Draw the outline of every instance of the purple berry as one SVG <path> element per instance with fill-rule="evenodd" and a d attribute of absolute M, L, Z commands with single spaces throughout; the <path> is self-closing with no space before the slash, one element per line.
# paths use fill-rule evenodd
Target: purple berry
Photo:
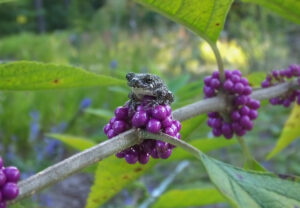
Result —
<path fill-rule="evenodd" d="M 120 158 L 124 158 L 125 157 L 125 153 L 123 151 L 118 153 L 117 152 L 116 157 Z"/>
<path fill-rule="evenodd" d="M 109 123 L 105 125 L 104 128 L 104 132 L 106 135 L 111 128 L 111 124 Z"/>
<path fill-rule="evenodd" d="M 248 102 L 248 106 L 253 109 L 258 110 L 256 109 L 260 108 L 260 101 L 252 99 Z"/>
<path fill-rule="evenodd" d="M 170 105 L 166 105 L 164 106 L 166 110 L 166 116 L 170 116 L 172 112 L 171 106 Z"/>
<path fill-rule="evenodd" d="M 7 179 L 6 175 L 3 170 L 0 169 L 0 187 L 6 183 Z"/>
<path fill-rule="evenodd" d="M 222 135 L 222 133 L 221 129 L 213 128 L 212 132 L 215 137 L 218 137 Z"/>
<path fill-rule="evenodd" d="M 270 82 L 266 80 L 262 82 L 261 85 L 263 88 L 271 87 L 270 86 Z"/>
<path fill-rule="evenodd" d="M 212 76 L 208 76 L 204 78 L 204 82 L 206 86 L 210 86 L 210 82 L 212 78 L 210 77 Z"/>
<path fill-rule="evenodd" d="M 137 128 L 142 127 L 146 125 L 148 121 L 148 116 L 146 112 L 141 110 L 142 111 L 137 111 L 134 115 L 132 119 L 132 125 Z"/>
<path fill-rule="evenodd" d="M 152 158 L 157 159 L 159 158 L 158 153 L 156 149 L 155 147 L 154 150 L 153 148 L 150 154 Z"/>
<path fill-rule="evenodd" d="M 219 78 L 219 71 L 214 71 L 212 74 L 212 78 L 220 79 Z"/>
<path fill-rule="evenodd" d="M 240 80 L 240 81 L 244 86 L 248 86 L 249 84 L 248 80 L 246 79 L 248 78 L 242 77 Z"/>
<path fill-rule="evenodd" d="M 206 97 L 211 97 L 215 96 L 215 92 L 213 88 L 206 86 L 204 86 L 204 93 Z"/>
<path fill-rule="evenodd" d="M 112 126 L 113 131 L 114 129 L 115 134 L 119 134 L 125 131 L 126 129 L 127 124 L 123 121 L 119 120 L 118 120 L 114 122 Z"/>
<path fill-rule="evenodd" d="M 249 107 L 245 106 L 243 106 L 240 110 L 241 115 L 248 115 L 250 111 Z"/>
<path fill-rule="evenodd" d="M 165 107 L 161 106 L 162 105 L 157 105 L 152 111 L 152 116 L 156 119 L 160 120 L 164 120 L 165 119 L 167 115 L 167 111 L 166 111 Z"/>
<path fill-rule="evenodd" d="M 227 123 L 225 123 L 222 125 L 222 129 L 221 129 L 224 136 L 227 135 L 232 135 L 233 132 L 232 129 L 231 125 Z"/>
<path fill-rule="evenodd" d="M 0 157 L 0 170 L 4 165 L 4 163 L 2 157 Z"/>
<path fill-rule="evenodd" d="M 257 110 L 250 110 L 249 115 L 250 119 L 253 120 L 257 118 L 258 117 L 258 113 Z"/>
<path fill-rule="evenodd" d="M 117 120 L 116 117 L 114 117 L 110 119 L 109 123 L 112 125 L 113 125 L 113 123 Z"/>
<path fill-rule="evenodd" d="M 5 184 L 2 188 L 2 194 L 4 198 L 4 199 L 8 200 L 12 200 L 16 198 L 17 197 L 19 193 L 19 189 L 16 183 L 13 183 L 9 182 Z"/>
<path fill-rule="evenodd" d="M 243 84 L 238 82 L 238 84 L 237 82 L 234 86 L 234 91 L 239 94 L 243 94 L 242 93 L 244 90 L 244 85 Z"/>
<path fill-rule="evenodd" d="M 177 128 L 177 131 L 180 131 L 181 129 L 181 124 L 178 120 L 174 120 L 173 123 L 173 125 L 174 123 Z"/>
<path fill-rule="evenodd" d="M 243 94 L 246 95 L 250 95 L 252 92 L 252 88 L 250 86 L 246 86 L 245 88 L 244 86 Z"/>
<path fill-rule="evenodd" d="M 173 121 L 171 117 L 170 116 L 166 118 L 162 121 L 162 126 L 165 128 L 170 127 L 173 123 Z"/>
<path fill-rule="evenodd" d="M 17 183 L 20 178 L 20 172 L 16 167 L 10 166 L 11 167 L 6 167 L 3 172 L 4 172 L 4 173 L 6 176 L 8 182 L 13 182 Z"/>
<path fill-rule="evenodd" d="M 231 114 L 231 119 L 235 121 L 239 120 L 241 117 L 240 113 L 237 111 L 233 111 Z"/>
<path fill-rule="evenodd" d="M 232 81 L 228 80 L 227 79 L 224 83 L 224 89 L 228 91 L 231 91 L 234 86 L 234 83 Z"/>
<path fill-rule="evenodd" d="M 107 136 L 109 139 L 112 138 L 117 135 L 114 131 L 113 129 L 110 129 L 107 134 Z"/>
<path fill-rule="evenodd" d="M 7 206 L 6 207 L 6 202 L 4 201 L 1 202 L 0 200 L 0 208 L 6 208 Z"/>
<path fill-rule="evenodd" d="M 218 113 L 216 112 L 210 112 L 206 115 L 209 115 L 207 116 L 211 118 L 215 118 L 219 117 Z"/>
<path fill-rule="evenodd" d="M 147 124 L 147 131 L 151 132 L 152 133 L 158 133 L 160 131 L 161 127 L 161 122 L 158 120 L 154 119 L 150 119 Z"/>
<path fill-rule="evenodd" d="M 240 77 L 237 75 L 233 75 L 232 77 L 231 75 L 231 80 L 233 83 L 237 83 L 240 82 Z"/>
<path fill-rule="evenodd" d="M 125 155 L 125 159 L 127 162 L 127 163 L 131 164 L 135 164 L 138 160 L 138 159 L 137 155 L 129 153 Z"/>
<path fill-rule="evenodd" d="M 245 115 L 241 117 L 240 121 L 241 125 L 245 128 L 248 128 L 251 124 L 249 123 L 252 123 L 249 117 L 250 116 Z"/>
<path fill-rule="evenodd" d="M 234 70 L 233 69 L 232 74 L 236 75 L 240 77 L 242 76 L 242 73 L 238 70 Z"/>
<path fill-rule="evenodd" d="M 127 120 L 128 118 L 128 107 L 118 107 L 115 111 L 115 115 L 118 120 Z"/>
<path fill-rule="evenodd" d="M 164 133 L 168 134 L 168 135 L 173 137 L 176 136 L 177 131 L 176 133 L 175 130 L 171 127 L 167 127 L 164 131 Z"/>
<path fill-rule="evenodd" d="M 165 159 L 169 158 L 172 153 L 172 149 L 165 149 L 165 150 L 160 152 L 159 150 L 158 153 L 158 154 L 160 158 Z"/>
<path fill-rule="evenodd" d="M 181 139 L 181 134 L 178 132 L 176 135 L 177 140 L 178 139 Z"/>
<path fill-rule="evenodd" d="M 291 101 L 287 99 L 286 98 L 283 102 L 283 106 L 285 107 L 289 107 L 291 105 Z"/>
<path fill-rule="evenodd" d="M 214 128 L 218 128 L 222 126 L 222 119 L 220 118 L 215 118 L 217 119 L 213 119 L 212 123 L 212 127 Z"/>
<path fill-rule="evenodd" d="M 139 155 L 138 160 L 141 164 L 147 164 L 149 160 L 150 156 L 150 154 L 148 153 L 143 153 Z"/>
<path fill-rule="evenodd" d="M 210 80 L 210 87 L 215 88 L 213 89 L 217 89 L 220 85 L 221 83 L 218 79 L 214 78 Z"/>

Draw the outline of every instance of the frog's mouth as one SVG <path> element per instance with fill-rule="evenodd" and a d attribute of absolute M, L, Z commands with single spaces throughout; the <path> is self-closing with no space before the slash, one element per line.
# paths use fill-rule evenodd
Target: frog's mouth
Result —
<path fill-rule="evenodd" d="M 135 87 L 131 87 L 132 92 L 136 95 L 139 96 L 146 96 L 144 95 L 150 96 L 154 96 L 154 95 L 153 91 L 142 88 Z"/>

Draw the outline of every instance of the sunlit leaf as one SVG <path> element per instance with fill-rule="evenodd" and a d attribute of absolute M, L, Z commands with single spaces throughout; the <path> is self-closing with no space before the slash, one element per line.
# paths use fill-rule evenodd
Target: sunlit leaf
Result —
<path fill-rule="evenodd" d="M 300 130 L 299 126 L 300 120 L 300 107 L 299 105 L 295 105 L 283 129 L 280 137 L 276 144 L 276 145 L 272 151 L 268 154 L 267 158 L 269 159 L 273 157 L 281 151 L 296 139 L 300 137 Z"/>
<path fill-rule="evenodd" d="M 261 86 L 261 82 L 266 78 L 266 73 L 262 72 L 255 72 L 253 73 L 252 73 L 248 75 L 247 74 L 247 78 L 249 82 L 252 87 L 259 87 Z"/>
<path fill-rule="evenodd" d="M 244 2 L 255 3 L 270 9 L 271 10 L 281 16 L 287 19 L 296 23 L 300 24 L 300 1 L 298 0 L 241 0 Z"/>
<path fill-rule="evenodd" d="M 269 208 L 295 208 L 300 206 L 300 183 L 288 180 L 284 180 L 274 176 L 273 174 L 251 171 L 247 171 L 213 159 L 201 153 L 201 159 L 206 169 L 211 180 L 226 197 L 237 207 L 262 208 L 260 207 Z"/>
<path fill-rule="evenodd" d="M 207 0 L 188 0 L 190 1 L 182 0 L 135 0 L 138 2 L 150 8 L 163 14 L 174 21 L 184 25 L 189 29 L 203 37 L 205 39 L 214 42 L 217 40 L 220 33 L 223 28 L 226 17 L 231 5 L 234 0 L 213 0 L 215 1 Z"/>
<path fill-rule="evenodd" d="M 48 136 L 55 139 L 59 140 L 65 144 L 77 150 L 82 151 L 89 148 L 93 147 L 95 144 L 93 141 L 83 138 L 73 136 L 69 135 L 59 134 L 47 134 L 47 136 Z"/>
<path fill-rule="evenodd" d="M 35 62 L 19 61 L 21 62 L 16 62 L 4 64 L 0 64 L 0 90 L 29 90 L 52 89 L 59 89 L 76 87 L 99 86 L 120 85 L 124 85 L 126 84 L 125 80 L 121 80 L 111 77 L 102 75 L 98 75 L 75 67 L 59 65 L 39 63 Z"/>
<path fill-rule="evenodd" d="M 95 180 L 88 198 L 86 208 L 97 208 L 108 200 L 113 196 L 123 189 L 123 188 L 143 174 L 148 170 L 153 167 L 157 160 L 152 160 L 146 165 L 142 165 L 138 164 L 132 165 L 128 164 L 124 159 L 119 159 L 114 156 L 112 156 L 100 162 L 99 163 L 97 169 L 95 173 Z"/>
<path fill-rule="evenodd" d="M 226 200 L 219 192 L 219 191 L 213 188 L 204 188 L 200 189 L 191 189 L 181 190 L 177 189 L 175 190 L 171 190 L 160 196 L 158 200 L 153 206 L 153 208 L 178 208 L 191 207 L 195 207 L 214 204 L 222 202 L 225 202 Z"/>

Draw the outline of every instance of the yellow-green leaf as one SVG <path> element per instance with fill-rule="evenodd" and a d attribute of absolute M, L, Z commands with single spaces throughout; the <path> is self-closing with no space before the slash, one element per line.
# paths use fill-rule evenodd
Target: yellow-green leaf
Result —
<path fill-rule="evenodd" d="M 271 10 L 279 15 L 280 15 L 285 18 L 296 23 L 300 24 L 300 1 L 298 0 L 243 0 L 244 2 L 255 3 L 270 9 Z"/>
<path fill-rule="evenodd" d="M 223 28 L 226 17 L 229 10 L 233 1 L 234 0 L 135 0 L 138 2 L 156 11 L 161 13 L 171 19 L 185 26 L 192 31 L 201 36 L 205 39 L 209 41 L 216 42 L 220 33 Z"/>
<path fill-rule="evenodd" d="M 180 132 L 183 139 L 185 139 L 187 138 L 195 132 L 205 120 L 206 119 L 206 115 L 201 115 L 196 117 L 195 117 L 182 122 L 182 128 L 181 132 Z"/>
<path fill-rule="evenodd" d="M 61 141 L 65 144 L 77 150 L 82 151 L 89 148 L 93 147 L 95 144 L 93 141 L 83 138 L 73 136 L 69 135 L 59 134 L 47 134 L 47 136 Z"/>
<path fill-rule="evenodd" d="M 98 116 L 107 120 L 108 120 L 114 116 L 114 113 L 110 111 L 102 109 L 95 109 L 89 108 L 84 111 L 87 113 L 92 114 Z"/>
<path fill-rule="evenodd" d="M 195 207 L 214 204 L 222 202 L 225 202 L 226 200 L 219 192 L 219 191 L 213 188 L 201 188 L 203 189 L 198 188 L 200 189 L 172 190 L 171 190 L 160 196 L 158 200 L 153 206 L 153 208 L 178 208 L 191 207 Z"/>
<path fill-rule="evenodd" d="M 90 193 L 87 201 L 86 208 L 97 208 L 108 200 L 113 196 L 123 189 L 123 188 L 143 174 L 147 170 L 153 167 L 156 162 L 157 161 L 152 159 L 147 165 L 136 164 L 132 165 L 128 164 L 124 159 L 119 159 L 114 156 L 112 156 L 100 162 L 99 163 L 97 169 L 95 173 L 95 180 Z"/>
<path fill-rule="evenodd" d="M 281 151 L 286 147 L 292 142 L 296 139 L 300 137 L 300 124 L 299 126 L 300 120 L 300 107 L 299 105 L 295 105 L 283 129 L 280 137 L 276 144 L 276 145 L 272 151 L 268 154 L 267 159 L 269 159 L 273 157 Z"/>
<path fill-rule="evenodd" d="M 89 72 L 82 69 L 69 66 L 50 64 L 41 63 L 24 61 L 19 61 L 21 62 L 16 62 L 4 64 L 0 64 L 0 90 L 30 90 L 53 89 L 59 89 L 76 87 L 99 86 L 122 85 L 126 84 L 125 80 L 122 80 L 107 76 L 94 74 Z"/>
<path fill-rule="evenodd" d="M 248 75 L 247 74 L 247 78 L 249 82 L 252 87 L 259 87 L 261 86 L 261 82 L 266 78 L 266 73 L 262 72 L 255 72 L 253 73 L 252 73 Z"/>

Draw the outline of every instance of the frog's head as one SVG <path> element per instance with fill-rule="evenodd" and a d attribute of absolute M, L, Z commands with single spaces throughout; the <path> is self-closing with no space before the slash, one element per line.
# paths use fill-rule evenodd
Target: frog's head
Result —
<path fill-rule="evenodd" d="M 128 82 L 128 86 L 130 86 L 132 90 L 132 92 L 136 94 L 137 95 L 146 95 L 153 96 L 154 94 L 153 95 L 154 90 L 162 87 L 166 86 L 164 82 L 159 76 L 151 74 L 145 73 L 138 73 L 129 72 L 126 76 L 126 78 Z"/>

